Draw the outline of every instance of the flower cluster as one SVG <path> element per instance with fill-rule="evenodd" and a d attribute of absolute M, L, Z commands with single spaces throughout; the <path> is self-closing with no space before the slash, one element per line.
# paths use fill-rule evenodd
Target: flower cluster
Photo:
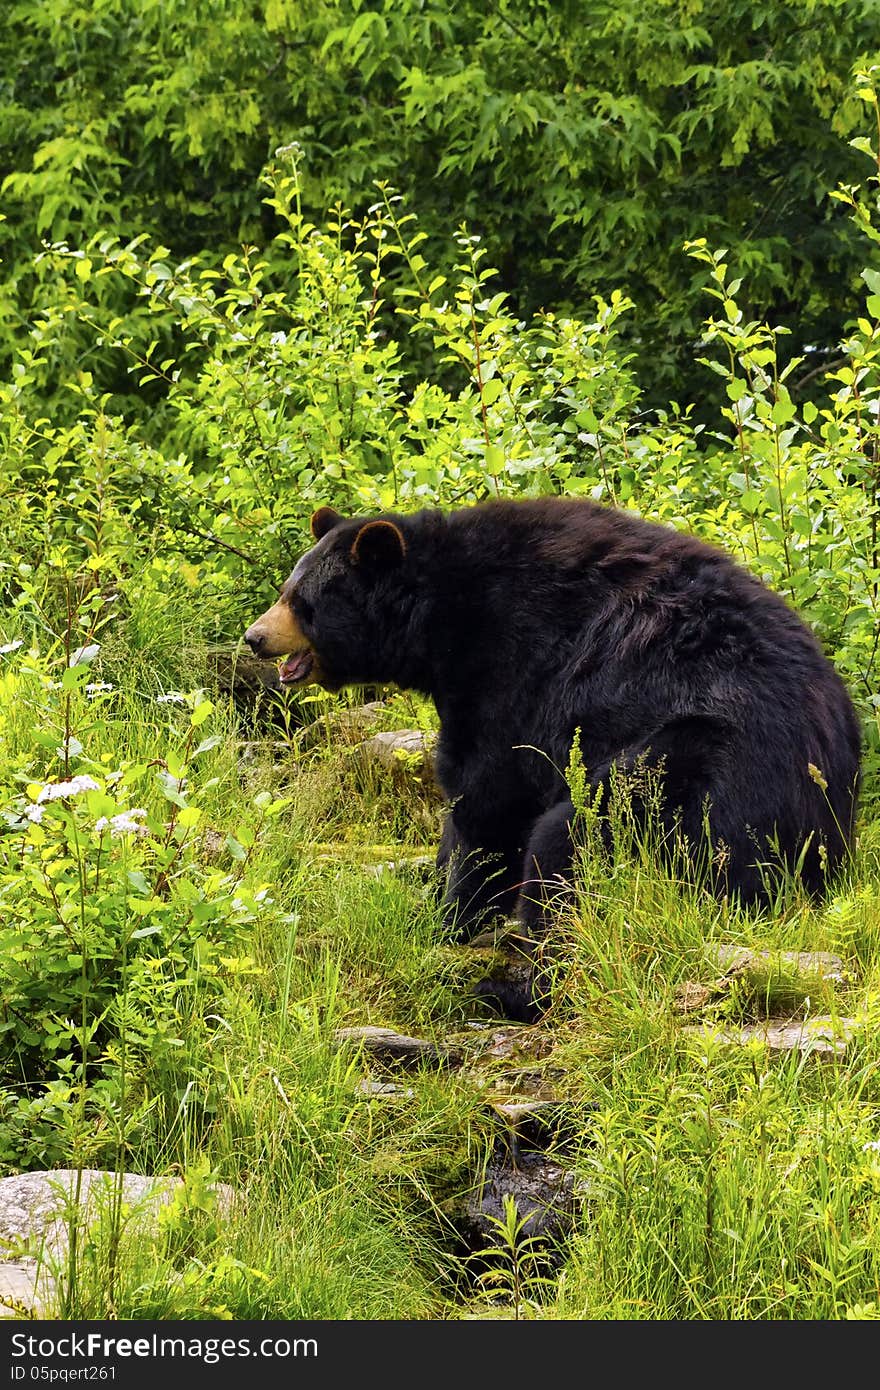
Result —
<path fill-rule="evenodd" d="M 95 824 L 95 830 L 101 833 L 109 829 L 111 837 L 118 837 L 126 834 L 145 835 L 149 832 L 147 826 L 141 823 L 148 813 L 142 808 L 134 808 L 127 811 L 118 813 L 110 817 L 100 817 Z"/>
<path fill-rule="evenodd" d="M 74 797 L 91 790 L 99 790 L 99 784 L 89 774 L 79 774 L 66 781 L 44 784 L 37 797 L 37 802 L 42 803 Z"/>

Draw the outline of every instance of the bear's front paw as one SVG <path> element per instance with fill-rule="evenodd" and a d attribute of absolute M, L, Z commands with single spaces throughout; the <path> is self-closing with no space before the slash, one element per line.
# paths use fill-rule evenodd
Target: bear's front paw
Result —
<path fill-rule="evenodd" d="M 538 1021 L 550 1003 L 546 996 L 539 997 L 535 989 L 534 971 L 530 968 L 483 978 L 473 988 L 472 995 L 485 1001 L 505 1018 L 515 1022 L 530 1024 Z"/>

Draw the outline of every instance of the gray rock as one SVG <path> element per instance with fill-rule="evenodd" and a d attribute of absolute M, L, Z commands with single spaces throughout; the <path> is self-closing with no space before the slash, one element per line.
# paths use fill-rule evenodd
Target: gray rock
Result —
<path fill-rule="evenodd" d="M 535 1123 L 541 1127 L 555 1128 L 559 1115 L 561 1104 L 558 1100 L 549 1099 L 537 1100 L 518 1100 L 490 1102 L 490 1110 L 514 1130 L 529 1127 Z"/>
<path fill-rule="evenodd" d="M 521 1227 L 519 1238 L 556 1242 L 570 1231 L 578 1199 L 574 1172 L 542 1152 L 518 1152 L 513 1162 L 507 1145 L 498 1145 L 489 1162 L 483 1180 L 463 1199 L 457 1198 L 446 1204 L 445 1210 L 465 1245 L 475 1252 L 502 1244 L 498 1222 L 504 1223 L 506 1199 L 513 1200 Z"/>
<path fill-rule="evenodd" d="M 83 1232 L 109 1211 L 121 1184 L 123 1240 L 149 1235 L 157 1230 L 157 1212 L 170 1201 L 183 1183 L 182 1178 L 119 1174 L 85 1168 L 80 1175 L 77 1194 L 77 1170 L 61 1169 L 25 1173 L 0 1179 L 0 1302 L 10 1316 L 22 1316 L 21 1309 L 38 1311 L 52 1305 L 55 1273 L 63 1260 L 69 1244 L 71 1225 Z M 219 1182 L 216 1187 L 219 1210 L 227 1215 L 235 1202 L 233 1188 Z"/>
<path fill-rule="evenodd" d="M 27 1318 L 39 1307 L 51 1307 L 53 1282 L 45 1266 L 40 1270 L 36 1259 L 0 1260 L 0 1318 Z"/>
<path fill-rule="evenodd" d="M 371 1025 L 363 1025 L 338 1029 L 333 1037 L 337 1043 L 353 1045 L 361 1047 L 378 1061 L 412 1067 L 425 1065 L 436 1067 L 444 1067 L 457 1065 L 459 1058 L 453 1049 L 441 1049 L 428 1041 L 401 1034 L 392 1029 Z"/>
<path fill-rule="evenodd" d="M 390 1082 L 385 1082 L 368 1078 L 361 1078 L 355 1088 L 355 1094 L 358 1099 L 370 1100 L 375 1099 L 398 1099 L 411 1098 L 414 1094 L 413 1088 Z"/>
<path fill-rule="evenodd" d="M 793 1012 L 808 998 L 830 1002 L 835 985 L 846 983 L 849 978 L 841 958 L 828 952 L 802 952 L 755 949 L 727 944 L 713 944 L 705 950 L 712 968 L 722 971 L 719 977 L 708 983 L 686 981 L 676 987 L 672 1006 L 678 1014 L 697 1013 L 720 1000 L 735 987 L 744 988 L 752 998 L 755 1012 Z"/>
<path fill-rule="evenodd" d="M 379 769 L 399 782 L 419 782 L 423 789 L 439 799 L 442 794 L 436 779 L 433 753 L 436 737 L 418 730 L 382 731 L 355 746 L 350 753 L 357 767 L 365 774 Z"/>
<path fill-rule="evenodd" d="M 714 965 L 726 975 L 754 975 L 762 980 L 772 976 L 788 979 L 801 977 L 808 986 L 811 980 L 842 982 L 846 977 L 844 963 L 839 956 L 823 951 L 805 952 L 758 950 L 722 944 L 712 947 L 708 954 Z"/>
<path fill-rule="evenodd" d="M 676 1012 L 684 1014 L 698 1012 L 709 1004 L 720 992 L 717 987 L 706 985 L 691 981 L 687 981 L 675 987 L 673 1006 Z"/>
<path fill-rule="evenodd" d="M 283 696 L 285 692 L 279 678 L 277 663 L 271 660 L 260 660 L 239 646 L 219 646 L 207 649 L 206 657 L 208 666 L 219 688 L 243 704 L 251 704 L 262 695 L 269 694 Z"/>
<path fill-rule="evenodd" d="M 691 1025 L 682 1030 L 685 1034 L 718 1040 L 731 1045 L 745 1046 L 753 1042 L 763 1043 L 771 1053 L 790 1053 L 794 1051 L 823 1058 L 844 1056 L 848 1044 L 858 1031 L 856 1019 L 847 1018 L 815 1017 L 804 1021 L 780 1019 L 769 1019 L 740 1026 Z"/>
<path fill-rule="evenodd" d="M 526 1065 L 542 1060 L 552 1052 L 555 1040 L 549 1031 L 543 1031 L 539 1026 L 516 1023 L 499 1024 L 480 1021 L 474 1021 L 468 1024 L 467 1031 L 451 1035 L 450 1043 L 454 1049 L 465 1054 L 476 1063 L 502 1060 L 519 1061 Z"/>
<path fill-rule="evenodd" d="M 433 737 L 417 730 L 394 730 L 379 732 L 358 745 L 358 751 L 361 755 L 389 768 L 394 768 L 410 757 L 421 766 L 428 760 L 432 760 Z"/>
<path fill-rule="evenodd" d="M 360 741 L 368 731 L 388 710 L 382 701 L 372 701 L 352 708 L 342 707 L 333 710 L 302 726 L 295 734 L 297 750 L 306 750 L 320 745 L 335 746 Z"/>

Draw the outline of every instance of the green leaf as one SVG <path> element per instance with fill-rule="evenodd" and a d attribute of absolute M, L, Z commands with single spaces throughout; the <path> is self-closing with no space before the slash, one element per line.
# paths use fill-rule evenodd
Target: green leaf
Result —
<path fill-rule="evenodd" d="M 191 756 L 195 757 L 216 747 L 223 742 L 223 736 L 219 734 L 215 734 L 209 736 L 202 740 L 194 750 Z"/>
<path fill-rule="evenodd" d="M 789 400 L 781 399 L 775 402 L 770 412 L 770 417 L 773 423 L 779 426 L 783 426 L 793 418 L 796 412 L 793 403 Z"/>
<path fill-rule="evenodd" d="M 206 700 L 199 703 L 194 709 L 190 718 L 190 723 L 192 727 L 198 727 L 209 717 L 214 707 L 211 701 Z"/>
<path fill-rule="evenodd" d="M 756 515 L 761 509 L 763 501 L 761 494 L 753 489 L 746 489 L 742 494 L 740 500 L 740 504 L 743 510 L 750 515 Z"/>
<path fill-rule="evenodd" d="M 157 780 L 166 799 L 182 809 L 187 803 L 180 789 L 180 780 L 165 770 L 158 770 L 157 775 Z"/>
<path fill-rule="evenodd" d="M 505 461 L 505 454 L 503 449 L 496 445 L 488 445 L 485 451 L 485 463 L 487 471 L 491 475 L 496 476 L 504 471 Z"/>
<path fill-rule="evenodd" d="M 861 272 L 861 277 L 865 282 L 872 293 L 876 294 L 880 294 L 880 271 L 874 269 L 869 267 L 864 267 Z"/>

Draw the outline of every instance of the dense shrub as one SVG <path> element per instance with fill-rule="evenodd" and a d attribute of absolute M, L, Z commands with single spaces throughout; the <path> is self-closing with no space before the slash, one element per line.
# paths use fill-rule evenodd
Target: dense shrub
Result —
<path fill-rule="evenodd" d="M 839 183 L 859 179 L 864 158 L 845 144 L 862 117 L 849 81 L 854 64 L 869 62 L 880 50 L 880 15 L 870 0 L 694 0 L 648 0 L 638 5 L 536 1 L 525 6 L 434 3 L 430 0 L 266 0 L 258 6 L 227 0 L 192 5 L 182 0 L 43 0 L 12 5 L 0 36 L 0 163 L 8 220 L 0 235 L 8 277 L 0 310 L 0 343 L 7 357 L 19 323 L 55 306 L 52 282 L 33 260 L 42 236 L 81 248 L 100 229 L 169 246 L 173 260 L 206 250 L 215 265 L 244 242 L 265 247 L 278 227 L 271 207 L 261 203 L 259 175 L 275 149 L 296 139 L 304 149 L 303 209 L 315 221 L 338 199 L 361 217 L 375 197 L 374 179 L 390 180 L 417 209 L 435 262 L 448 272 L 453 254 L 448 229 L 464 220 L 483 240 L 519 315 L 562 307 L 582 317 L 596 294 L 628 293 L 638 312 L 625 331 L 639 357 L 641 381 L 652 401 L 700 399 L 707 388 L 692 364 L 704 275 L 681 254 L 683 240 L 700 236 L 728 247 L 747 278 L 749 313 L 789 327 L 796 353 L 807 344 L 833 350 L 846 322 L 862 255 L 853 232 L 827 195 Z M 70 325 L 61 360 L 71 370 L 88 341 Z M 105 354 L 88 362 L 104 388 L 122 386 Z M 107 307 L 125 311 L 108 287 Z"/>

